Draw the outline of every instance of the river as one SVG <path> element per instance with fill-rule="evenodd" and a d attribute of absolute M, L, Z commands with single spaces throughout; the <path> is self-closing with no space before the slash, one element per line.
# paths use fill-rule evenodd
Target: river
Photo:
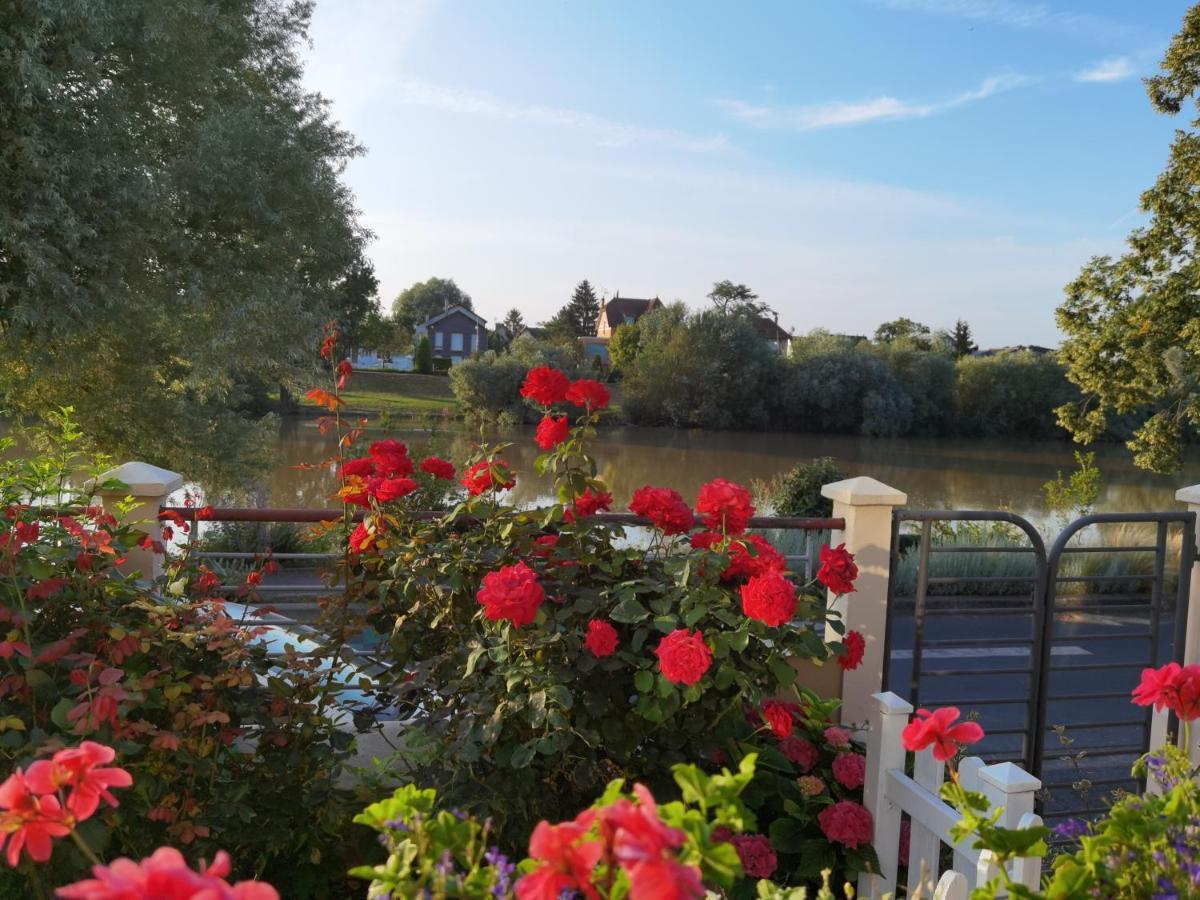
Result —
<path fill-rule="evenodd" d="M 910 506 L 938 508 L 1008 509 L 1040 522 L 1048 516 L 1040 486 L 1059 471 L 1073 468 L 1073 445 L 1067 442 L 928 438 L 881 439 L 839 435 L 689 431 L 648 428 L 602 429 L 593 447 L 599 470 L 621 508 L 640 485 L 651 484 L 674 488 L 691 500 L 701 484 L 717 475 L 746 484 L 769 479 L 800 461 L 831 455 L 850 475 L 868 475 L 908 493 Z M 327 506 L 332 481 L 327 470 L 295 468 L 331 456 L 335 443 L 305 420 L 288 420 L 280 428 L 275 463 L 258 488 L 240 502 L 274 506 Z M 1102 444 L 1095 447 L 1103 484 L 1096 511 L 1160 511 L 1181 509 L 1173 494 L 1179 487 L 1200 482 L 1200 447 L 1190 449 L 1182 472 L 1169 477 L 1136 470 L 1126 449 L 1118 444 Z M 488 440 L 512 442 L 503 454 L 520 474 L 513 498 L 521 504 L 534 504 L 548 495 L 548 481 L 532 474 L 532 463 L 538 452 L 530 429 L 490 435 Z M 480 434 L 461 428 L 437 432 L 397 429 L 369 432 L 364 442 L 386 436 L 408 442 L 414 455 L 433 452 L 461 463 Z"/>

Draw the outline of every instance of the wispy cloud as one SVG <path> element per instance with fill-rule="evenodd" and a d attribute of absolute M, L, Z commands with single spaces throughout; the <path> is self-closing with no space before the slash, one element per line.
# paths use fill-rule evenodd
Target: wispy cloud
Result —
<path fill-rule="evenodd" d="M 1134 75 L 1136 71 L 1134 64 L 1128 57 L 1121 56 L 1105 59 L 1077 73 L 1074 77 L 1076 81 L 1090 83 L 1106 83 L 1122 81 Z"/>
<path fill-rule="evenodd" d="M 963 106 L 1030 83 L 1032 79 L 1025 76 L 1010 74 L 987 78 L 979 87 L 937 102 L 912 102 L 885 95 L 860 101 L 839 102 L 791 107 L 766 106 L 735 99 L 719 99 L 716 104 L 737 120 L 759 128 L 807 131 L 885 121 L 926 118 Z"/>
<path fill-rule="evenodd" d="M 983 22 L 1018 28 L 1044 28 L 1060 30 L 1084 31 L 1094 36 L 1109 39 L 1128 36 L 1138 30 L 1134 27 L 1093 14 L 1051 8 L 1045 4 L 1024 2 L 1017 0 L 873 0 L 874 4 L 898 10 L 944 15 L 970 21 Z"/>
<path fill-rule="evenodd" d="M 571 129 L 604 146 L 623 147 L 638 144 L 654 144 L 695 153 L 728 153 L 732 149 L 725 135 L 702 136 L 675 130 L 647 127 L 616 121 L 586 112 L 568 108 L 510 102 L 485 91 L 446 86 L 406 78 L 397 82 L 389 93 L 390 99 L 400 104 L 501 121 L 520 122 Z"/>

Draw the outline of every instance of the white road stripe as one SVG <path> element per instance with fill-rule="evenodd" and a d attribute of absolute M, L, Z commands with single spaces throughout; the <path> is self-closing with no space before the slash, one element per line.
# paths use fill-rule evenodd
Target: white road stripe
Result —
<path fill-rule="evenodd" d="M 923 651 L 922 655 L 924 659 L 956 659 L 973 658 L 1024 657 L 1029 655 L 1029 647 L 1015 647 L 947 648 L 936 648 Z M 1053 646 L 1051 650 L 1051 656 L 1091 656 L 1091 652 L 1079 646 Z M 912 659 L 913 650 L 894 650 L 891 654 L 892 659 Z"/>

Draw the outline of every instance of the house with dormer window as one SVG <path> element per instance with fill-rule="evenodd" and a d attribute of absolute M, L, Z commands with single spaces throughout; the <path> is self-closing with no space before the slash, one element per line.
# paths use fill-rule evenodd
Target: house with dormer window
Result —
<path fill-rule="evenodd" d="M 620 325 L 627 324 L 631 325 L 648 312 L 663 305 L 658 297 L 648 299 L 620 297 L 619 291 L 611 298 L 602 299 L 596 325 L 596 335 L 579 338 L 582 355 L 586 362 L 598 358 L 603 368 L 609 365 L 608 343 L 613 333 Z"/>
<path fill-rule="evenodd" d="M 487 350 L 487 321 L 468 308 L 456 304 L 416 325 L 414 329 L 414 340 L 419 341 L 421 337 L 428 337 L 434 358 L 450 359 L 452 363 L 458 363 L 472 354 Z"/>

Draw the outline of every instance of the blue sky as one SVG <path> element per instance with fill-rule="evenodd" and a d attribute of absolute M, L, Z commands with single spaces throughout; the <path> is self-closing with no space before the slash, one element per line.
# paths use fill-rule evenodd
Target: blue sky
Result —
<path fill-rule="evenodd" d="M 1052 314 L 1066 284 L 1091 255 L 1120 252 L 1127 231 L 1141 222 L 1137 199 L 1163 167 L 1176 121 L 1153 112 L 1140 79 L 1151 73 L 1189 4 L 1180 0 L 1029 2 L 1025 0 L 799 0 L 775 3 L 375 0 L 318 0 L 307 58 L 307 84 L 330 98 L 334 116 L 368 148 L 345 173 L 375 239 L 370 248 L 385 305 L 405 286 L 434 275 L 453 277 L 491 321 L 516 305 L 532 323 L 552 316 L 582 277 L 610 295 L 663 297 L 701 306 L 714 280 L 745 281 L 778 310 L 784 327 L 869 334 L 879 322 L 904 314 L 939 328 L 967 318 L 982 346 L 1058 342 Z"/>

